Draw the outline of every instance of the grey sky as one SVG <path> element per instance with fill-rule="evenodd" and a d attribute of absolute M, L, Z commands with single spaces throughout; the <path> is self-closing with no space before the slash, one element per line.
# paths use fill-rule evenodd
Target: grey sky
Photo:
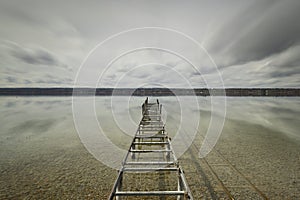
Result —
<path fill-rule="evenodd" d="M 263 0 L 251 1 L 247 0 L 181 1 L 147 1 L 143 0 L 129 1 L 81 1 L 5 0 L 0 3 L 0 87 L 47 87 L 52 86 L 59 87 L 72 86 L 79 67 L 90 51 L 99 43 L 112 35 L 128 29 L 143 27 L 161 27 L 178 30 L 190 36 L 203 45 L 216 63 L 224 81 L 225 87 L 300 87 L 300 0 Z M 111 41 L 104 56 L 116 56 L 122 54 L 122 50 L 131 48 L 130 43 L 144 44 L 152 44 L 159 47 L 167 39 L 173 42 L 166 44 L 173 51 L 182 51 L 189 57 L 193 57 L 201 68 L 200 73 L 183 60 L 167 52 L 148 50 L 138 51 L 122 57 L 113 64 L 105 73 L 97 86 L 104 87 L 133 87 L 146 86 L 181 87 L 207 87 L 205 81 L 217 86 L 222 84 L 216 78 L 217 74 L 203 53 L 192 50 L 188 44 L 173 35 L 168 36 L 158 31 L 146 34 L 141 37 L 123 37 L 126 41 L 119 39 Z M 95 62 L 95 70 L 104 69 L 107 64 L 103 59 Z"/>

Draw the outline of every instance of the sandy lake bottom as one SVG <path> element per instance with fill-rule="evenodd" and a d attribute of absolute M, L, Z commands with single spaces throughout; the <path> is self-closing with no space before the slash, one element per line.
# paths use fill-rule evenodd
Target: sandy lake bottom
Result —
<path fill-rule="evenodd" d="M 204 158 L 199 158 L 199 150 L 207 132 L 212 117 L 220 117 L 218 112 L 214 113 L 210 110 L 210 101 L 208 97 L 197 97 L 200 106 L 194 106 L 189 97 L 182 97 L 180 106 L 175 97 L 162 97 L 160 100 L 167 114 L 166 119 L 166 128 L 170 135 L 192 133 L 193 139 L 179 159 L 180 164 L 184 170 L 189 186 L 195 199 L 250 199 L 300 199 L 300 98 L 253 98 L 249 97 L 227 98 L 226 117 L 220 138 L 210 153 Z M 81 141 L 76 129 L 75 123 L 73 119 L 72 99 L 68 97 L 0 97 L 0 199 L 107 199 L 117 175 L 117 170 L 98 160 L 87 150 Z M 133 97 L 129 100 L 125 97 L 118 97 L 113 101 L 108 97 L 95 97 L 95 113 L 100 126 L 105 134 L 116 147 L 127 150 L 141 116 L 140 106 L 145 98 L 139 97 Z M 168 174 L 161 176 L 156 175 L 134 174 L 128 178 L 128 188 L 132 190 L 148 189 L 155 181 L 153 187 L 158 189 L 166 185 L 173 183 Z M 103 155 L 106 159 L 115 159 L 112 163 L 121 164 L 121 158 L 125 155 L 121 154 L 115 157 Z M 100 156 L 105 147 L 100 141 L 97 150 Z M 82 117 L 93 117 L 83 111 Z M 188 119 L 197 114 L 199 118 Z M 86 128 L 87 133 L 94 131 Z M 81 97 L 80 101 L 85 101 L 85 97 Z"/>

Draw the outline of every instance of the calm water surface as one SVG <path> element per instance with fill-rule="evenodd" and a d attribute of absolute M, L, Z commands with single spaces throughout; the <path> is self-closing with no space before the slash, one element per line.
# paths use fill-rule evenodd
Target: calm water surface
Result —
<path fill-rule="evenodd" d="M 217 179 L 223 183 L 235 198 L 244 199 L 252 195 L 252 199 L 262 198 L 249 183 L 255 186 L 258 190 L 271 199 L 300 199 L 300 194 L 300 98 L 227 98 L 227 109 L 226 118 L 222 134 L 213 151 L 204 159 L 198 158 L 198 152 L 204 138 L 212 115 L 218 117 L 218 109 L 212 114 L 210 108 L 209 98 L 198 97 L 199 108 L 192 103 L 191 97 L 184 97 L 180 105 L 175 97 L 163 97 L 159 99 L 164 106 L 167 129 L 172 138 L 178 132 L 195 134 L 192 145 L 180 159 L 191 189 L 196 199 L 210 199 L 227 198 Z M 68 97 L 0 97 L 0 199 L 107 199 L 117 174 L 116 170 L 109 167 L 95 159 L 86 149 L 80 140 L 73 121 L 72 100 Z M 96 97 L 95 101 L 96 115 L 103 132 L 118 148 L 127 150 L 141 116 L 141 105 L 145 98 L 134 97 L 128 102 L 126 97 L 115 97 L 112 104 L 110 97 Z M 100 142 L 98 152 L 101 152 L 103 147 Z M 89 97 L 82 97 L 82 101 Z M 120 159 L 125 155 L 120 154 Z"/>

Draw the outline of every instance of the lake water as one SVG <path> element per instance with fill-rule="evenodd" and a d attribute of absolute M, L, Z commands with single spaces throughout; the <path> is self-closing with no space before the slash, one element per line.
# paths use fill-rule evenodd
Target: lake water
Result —
<path fill-rule="evenodd" d="M 143 97 L 114 97 L 112 102 L 110 97 L 95 97 L 95 114 L 86 111 L 84 106 L 75 108 L 82 118 L 78 121 L 73 121 L 72 99 L 68 97 L 0 97 L 0 198 L 2 199 L 107 199 L 118 172 L 107 165 L 112 163 L 115 167 L 119 167 L 131 141 L 131 137 L 135 132 L 141 116 L 141 105 L 146 98 Z M 197 97 L 198 106 L 194 105 L 192 97 L 181 97 L 180 102 L 174 97 L 160 97 L 160 102 L 164 105 L 166 128 L 170 135 L 175 138 L 178 133 L 188 135 L 187 140 L 191 140 L 192 144 L 180 147 L 180 143 L 173 142 L 174 148 L 178 150 L 179 159 L 195 199 L 228 199 L 230 195 L 237 199 L 262 199 L 266 197 L 273 199 L 300 199 L 300 98 L 249 97 L 227 98 L 227 109 L 225 121 L 220 138 L 211 152 L 204 158 L 199 158 L 199 150 L 206 134 L 212 117 L 220 118 L 223 114 L 218 112 L 218 104 L 212 114 L 210 98 L 206 97 Z M 88 151 L 82 142 L 83 137 L 93 136 L 95 130 L 91 128 L 95 116 L 102 131 L 102 135 L 114 144 L 119 153 L 118 155 L 107 155 L 107 146 L 101 140 Z M 103 162 L 96 159 L 90 152 L 107 160 Z M 80 97 L 78 101 L 86 102 L 90 97 Z M 213 127 L 221 124 L 212 124 Z"/>

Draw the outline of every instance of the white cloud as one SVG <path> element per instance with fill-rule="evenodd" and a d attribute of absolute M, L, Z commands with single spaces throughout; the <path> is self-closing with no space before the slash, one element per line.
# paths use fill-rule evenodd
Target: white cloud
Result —
<path fill-rule="evenodd" d="M 0 29 L 1 46 L 0 57 L 1 87 L 28 86 L 70 86 L 82 61 L 93 47 L 111 35 L 131 28 L 149 26 L 158 26 L 176 29 L 190 35 L 205 46 L 219 67 L 226 87 L 299 87 L 299 62 L 300 50 L 299 46 L 300 38 L 299 14 L 300 4 L 298 0 L 276 1 L 265 0 L 261 1 L 204 1 L 125 1 L 121 2 L 105 1 L 92 1 L 88 2 L 76 1 L 29 1 L 25 3 L 13 0 L 0 2 Z M 145 84 L 152 85 L 163 84 L 169 87 L 186 87 L 185 79 L 194 87 L 205 87 L 205 80 L 218 86 L 218 76 L 206 54 L 201 55 L 197 52 L 188 50 L 188 45 L 178 40 L 170 34 L 169 39 L 173 40 L 172 44 L 168 44 L 169 48 L 180 49 L 195 59 L 200 66 L 201 76 L 187 63 L 178 57 L 165 53 L 151 51 L 137 52 L 118 60 L 106 74 L 103 80 L 104 86 L 111 86 L 126 73 L 129 74 L 123 78 L 122 86 L 126 87 Z M 153 40 L 158 45 L 166 41 L 167 35 L 153 34 L 135 40 Z M 142 70 L 131 70 L 136 66 L 154 62 L 171 67 L 149 67 Z M 117 52 L 122 53 L 122 43 L 116 43 L 113 48 L 106 51 L 107 56 Z M 17 44 L 20 48 L 11 49 L 5 41 L 11 41 Z M 97 68 L 104 68 L 106 64 L 98 60 Z"/>

